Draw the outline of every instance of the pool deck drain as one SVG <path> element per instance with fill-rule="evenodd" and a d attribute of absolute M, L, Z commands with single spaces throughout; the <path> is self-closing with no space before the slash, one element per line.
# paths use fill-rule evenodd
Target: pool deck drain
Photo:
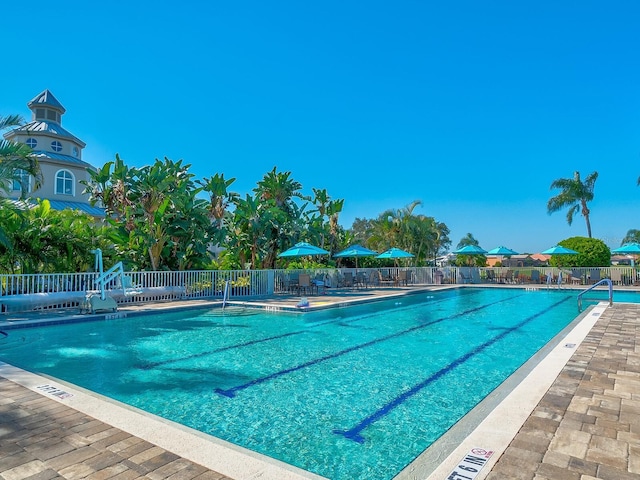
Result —
<path fill-rule="evenodd" d="M 133 413 L 101 398 L 92 397 L 87 393 L 4 365 L 0 367 L 0 480 L 78 478 L 115 480 L 144 478 L 157 479 L 240 480 L 248 479 L 321 478 L 294 468 L 281 467 L 255 455 L 248 454 L 248 463 L 254 468 L 232 465 L 248 453 L 223 442 L 214 442 L 146 414 L 151 430 L 122 421 L 122 410 Z M 640 480 L 640 304 L 616 304 L 604 310 L 582 342 L 562 342 L 559 348 L 570 351 L 570 358 L 535 407 L 527 412 L 523 423 L 516 425 L 517 433 L 502 445 L 473 445 L 495 449 L 494 457 L 476 478 L 498 479 L 577 480 L 605 479 Z M 105 412 L 112 411 L 113 422 L 99 420 L 81 410 L 85 403 L 94 405 L 102 418 Z M 60 389 L 75 396 L 65 398 L 58 392 L 41 388 L 43 383 L 52 383 Z M 317 298 L 319 302 L 341 303 L 345 298 L 338 295 Z M 216 471 L 216 465 L 225 465 L 225 472 L 244 469 L 242 474 L 226 476 Z M 296 300 L 277 297 L 264 303 L 272 305 Z M 436 478 L 445 479 L 450 472 L 443 457 L 445 475 Z M 196 446 L 189 445 L 189 436 L 195 436 Z M 385 292 L 370 292 L 366 295 L 385 296 Z M 455 451 L 451 456 L 455 466 Z"/>

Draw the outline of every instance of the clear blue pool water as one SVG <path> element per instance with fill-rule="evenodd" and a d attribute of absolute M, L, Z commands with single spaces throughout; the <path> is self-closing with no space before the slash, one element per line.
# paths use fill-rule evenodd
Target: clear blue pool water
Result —
<path fill-rule="evenodd" d="M 0 344 L 0 360 L 31 371 L 51 375 L 212 435 L 332 479 L 390 479 L 430 445 L 577 316 L 576 291 L 492 289 L 472 288 L 408 296 L 395 300 L 305 314 L 275 313 L 253 310 L 195 311 L 14 330 Z"/>

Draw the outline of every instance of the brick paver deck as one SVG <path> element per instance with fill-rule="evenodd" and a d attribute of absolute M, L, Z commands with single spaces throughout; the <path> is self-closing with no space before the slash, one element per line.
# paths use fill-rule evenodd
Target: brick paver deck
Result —
<path fill-rule="evenodd" d="M 488 480 L 509 479 L 587 480 L 596 479 L 625 480 L 640 480 L 640 305 L 614 305 L 605 312 L 585 339 L 487 477 Z"/>
<path fill-rule="evenodd" d="M 487 479 L 583 480 L 602 479 L 623 480 L 640 479 L 640 305 L 616 304 L 604 313 L 488 475 Z M 184 480 L 229 479 L 221 475 L 37 393 L 0 377 L 0 480 L 27 479 L 100 479 L 121 480 L 138 478 Z"/>
<path fill-rule="evenodd" d="M 194 463 L 109 425 L 94 419 L 71 408 L 1 377 L 0 379 L 0 478 L 4 480 L 40 480 L 63 479 L 116 480 L 148 479 L 159 480 L 230 480 L 229 478 Z"/>

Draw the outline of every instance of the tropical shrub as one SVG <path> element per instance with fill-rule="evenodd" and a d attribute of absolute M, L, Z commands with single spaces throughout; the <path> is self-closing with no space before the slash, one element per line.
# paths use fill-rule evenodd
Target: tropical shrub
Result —
<path fill-rule="evenodd" d="M 611 262 L 611 253 L 609 248 L 603 241 L 594 238 L 580 237 L 571 237 L 560 242 L 559 245 L 579 252 L 579 255 L 561 255 L 553 256 L 550 261 L 550 265 L 560 267 L 596 267 L 609 266 Z"/>

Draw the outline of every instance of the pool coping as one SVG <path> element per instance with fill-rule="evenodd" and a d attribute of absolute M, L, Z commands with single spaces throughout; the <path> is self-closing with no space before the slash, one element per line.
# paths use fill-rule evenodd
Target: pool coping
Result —
<path fill-rule="evenodd" d="M 237 479 L 261 478 L 296 479 L 319 479 L 323 477 L 237 446 L 94 393 L 58 380 L 30 373 L 7 364 L 0 363 L 0 375 L 25 387 L 42 394 L 36 387 L 43 384 L 57 384 L 74 395 L 68 399 L 50 398 L 158 445 L 206 467 Z M 475 414 L 487 417 L 476 428 L 467 432 L 461 422 L 449 431 L 458 431 L 464 438 L 448 442 L 450 451 L 453 444 L 457 445 L 443 461 L 446 450 L 432 450 L 440 440 L 418 457 L 394 478 L 398 480 L 421 478 L 446 478 L 471 447 L 487 446 L 495 452 L 493 456 L 475 479 L 480 480 L 487 476 L 493 466 L 559 373 L 576 349 L 563 346 L 568 343 L 579 345 L 606 308 L 606 304 L 592 307 L 578 316 L 555 338 L 563 335 L 566 329 L 570 329 L 536 365 L 518 384 L 497 406 L 492 406 L 489 415 L 479 406 L 464 417 Z M 234 457 L 230 465 L 222 465 L 218 462 L 227 455 Z M 236 463 L 243 464 L 247 458 L 252 468 L 239 467 Z M 139 312 L 129 312 L 132 316 L 150 313 L 146 310 Z M 179 441 L 172 443 L 169 438 L 175 433 Z M 204 443 L 198 447 L 193 446 L 197 438 Z M 133 417 L 123 414 L 123 410 L 137 414 Z M 195 309 L 206 308 L 202 303 L 191 307 Z M 101 319 L 106 315 L 95 315 L 93 319 Z M 597 317 L 592 313 L 598 309 L 602 308 Z M 214 463 L 209 462 L 212 457 L 217 458 Z M 122 418 L 129 418 L 123 425 Z M 531 388 L 537 392 L 533 397 Z M 509 379 L 499 388 L 505 387 Z"/>
<path fill-rule="evenodd" d="M 481 480 L 485 478 L 563 369 L 571 357 L 607 308 L 608 302 L 601 302 L 584 310 L 540 350 L 433 444 L 397 475 L 393 480 L 406 480 L 420 478 L 431 480 L 448 478 L 458 465 L 472 449 L 479 448 L 493 453 L 473 480 Z"/>

